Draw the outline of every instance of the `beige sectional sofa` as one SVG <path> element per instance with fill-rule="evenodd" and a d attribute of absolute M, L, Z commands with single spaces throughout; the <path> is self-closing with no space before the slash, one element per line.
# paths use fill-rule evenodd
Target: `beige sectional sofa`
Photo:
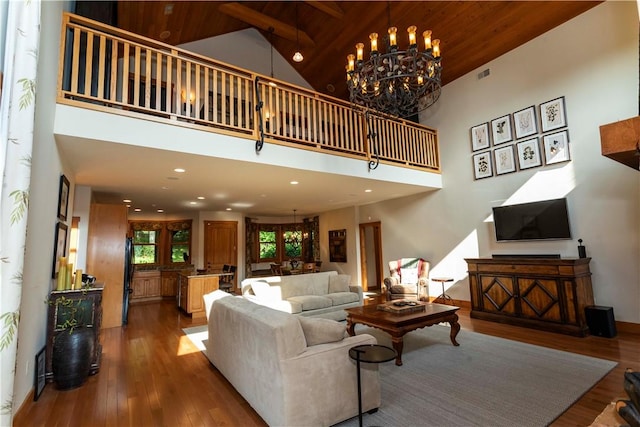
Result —
<path fill-rule="evenodd" d="M 297 316 L 254 303 L 246 299 L 216 291 L 204 297 L 206 304 L 210 308 L 208 324 L 209 336 L 206 345 L 206 354 L 211 362 L 265 421 L 269 426 L 329 426 L 358 415 L 357 375 L 355 362 L 348 355 L 349 349 L 357 345 L 377 343 L 375 338 L 367 334 L 350 337 L 345 332 L 345 324 L 327 319 Z M 380 406 L 380 386 L 377 364 L 361 364 L 363 411 L 373 410 Z"/>
<path fill-rule="evenodd" d="M 316 316 L 338 320 L 344 320 L 346 316 L 345 308 L 363 306 L 363 294 L 361 286 L 350 284 L 351 275 L 338 274 L 335 270 L 316 273 L 301 274 L 286 276 L 275 276 L 244 279 L 241 283 L 242 296 L 256 303 L 289 313 L 305 316 Z"/>

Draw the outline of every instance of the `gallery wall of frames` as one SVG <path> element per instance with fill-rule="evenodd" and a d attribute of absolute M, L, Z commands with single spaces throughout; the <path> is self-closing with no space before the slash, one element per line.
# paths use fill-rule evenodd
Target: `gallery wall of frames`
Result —
<path fill-rule="evenodd" d="M 470 131 L 474 176 L 476 180 L 510 173 L 522 170 L 569 161 L 570 157 L 565 98 L 563 96 L 540 104 L 531 106 L 472 127 Z"/>

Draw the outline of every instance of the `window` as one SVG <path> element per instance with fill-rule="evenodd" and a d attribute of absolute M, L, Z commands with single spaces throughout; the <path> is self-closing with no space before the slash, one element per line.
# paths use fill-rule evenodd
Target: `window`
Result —
<path fill-rule="evenodd" d="M 303 252 L 302 231 L 293 229 L 293 224 L 260 224 L 258 228 L 258 236 L 256 248 L 258 262 L 280 262 L 287 261 L 293 258 L 301 258 Z"/>
<path fill-rule="evenodd" d="M 189 261 L 190 239 L 190 232 L 189 228 L 184 230 L 171 231 L 171 263 L 183 263 Z"/>
<path fill-rule="evenodd" d="M 283 234 L 284 246 L 284 255 L 285 259 L 296 258 L 300 258 L 302 251 L 302 234 L 300 230 L 285 230 Z"/>
<path fill-rule="evenodd" d="M 259 243 L 258 258 L 260 262 L 271 261 L 277 260 L 277 253 L 278 255 L 277 246 L 277 230 L 262 230 L 262 228 L 259 232 Z"/>
<path fill-rule="evenodd" d="M 134 259 L 133 264 L 153 264 L 158 262 L 159 258 L 158 253 L 159 255 L 158 245 L 160 234 L 160 230 L 137 230 L 133 232 Z"/>
<path fill-rule="evenodd" d="M 176 221 L 129 221 L 130 232 L 133 237 L 134 260 L 133 264 L 149 264 L 168 265 L 176 263 L 184 264 L 190 262 L 191 242 L 191 233 L 192 221 L 191 219 Z"/>

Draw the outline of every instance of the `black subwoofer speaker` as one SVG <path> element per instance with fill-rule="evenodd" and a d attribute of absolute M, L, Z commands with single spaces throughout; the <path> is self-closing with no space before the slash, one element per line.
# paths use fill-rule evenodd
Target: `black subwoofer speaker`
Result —
<path fill-rule="evenodd" d="M 585 311 L 586 319 L 591 335 L 600 336 L 610 338 L 615 337 L 617 333 L 616 328 L 613 310 L 613 307 L 599 306 L 586 306 Z"/>

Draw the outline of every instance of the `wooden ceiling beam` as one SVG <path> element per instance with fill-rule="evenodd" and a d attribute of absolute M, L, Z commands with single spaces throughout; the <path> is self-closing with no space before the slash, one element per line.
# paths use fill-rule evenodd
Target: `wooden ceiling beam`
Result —
<path fill-rule="evenodd" d="M 344 18 L 344 12 L 336 2 L 332 1 L 304 1 L 309 5 L 329 15 L 341 20 Z"/>
<path fill-rule="evenodd" d="M 299 42 L 301 46 L 315 46 L 315 42 L 302 30 L 296 28 L 296 27 L 283 22 L 236 2 L 222 4 L 218 8 L 219 11 L 260 29 L 268 31 L 272 28 L 274 29 L 273 33 L 278 36 L 294 42 L 299 38 Z"/>

